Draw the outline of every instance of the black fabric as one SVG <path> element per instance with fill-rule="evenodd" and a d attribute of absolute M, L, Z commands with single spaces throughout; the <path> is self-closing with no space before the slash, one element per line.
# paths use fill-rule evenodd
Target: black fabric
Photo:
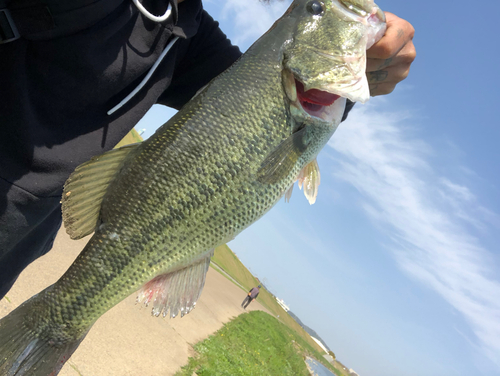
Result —
<path fill-rule="evenodd" d="M 48 7 L 46 6 L 35 6 L 30 8 L 18 9 L 14 9 L 10 10 L 11 17 L 18 31 L 21 36 L 27 36 L 31 34 L 47 31 L 55 28 L 55 23 Z"/>
<path fill-rule="evenodd" d="M 8 4 L 8 8 L 17 27 L 20 33 L 24 38 L 32 40 L 46 40 L 70 35 L 91 27 L 113 12 L 124 0 L 74 0 L 70 1 L 52 0 L 17 0 Z"/>
<path fill-rule="evenodd" d="M 234 63 L 242 55 L 237 47 L 231 45 L 222 31 L 220 30 L 218 22 L 214 21 L 211 16 L 203 12 L 200 21 L 200 28 L 204 32 L 199 34 L 194 38 L 190 38 L 184 43 L 178 45 L 178 53 L 185 57 L 181 60 L 176 60 L 175 74 L 169 87 L 158 99 L 158 103 L 163 104 L 176 109 L 180 109 L 189 99 L 193 97 L 197 90 L 210 82 L 216 76 L 211 74 L 207 74 L 207 71 L 214 72 L 214 70 L 221 72 Z"/>
<path fill-rule="evenodd" d="M 178 20 L 178 4 L 177 0 L 169 0 L 170 4 L 172 7 L 172 17 L 173 15 L 174 24 L 177 24 Z"/>
<path fill-rule="evenodd" d="M 19 36 L 16 34 L 15 30 L 15 25 L 13 25 L 11 18 L 7 12 L 3 11 L 0 10 L 0 43 L 8 42 L 9 41 L 14 39 Z"/>
<path fill-rule="evenodd" d="M 341 122 L 345 121 L 347 117 L 349 112 L 351 111 L 355 104 L 355 102 L 350 101 L 352 100 L 347 99 L 346 104 L 346 108 L 345 108 L 343 116 Z"/>
<path fill-rule="evenodd" d="M 198 81 L 183 79 L 184 84 L 161 96 L 161 103 L 175 103 L 176 107 L 182 106 L 200 87 L 226 68 L 240 56 L 239 50 L 231 45 L 222 32 L 214 32 L 215 23 L 202 9 L 200 0 L 186 0 L 179 5 L 179 21 L 177 27 L 182 29 L 188 40 L 178 40 L 146 86 L 130 102 L 110 117 L 105 113 L 128 95 L 142 80 L 170 40 L 174 25 L 158 25 L 139 15 L 133 6 L 122 4 L 115 12 L 93 27 L 70 36 L 47 41 L 29 41 L 23 39 L 0 46 L 0 112 L 2 119 L 1 127 L 10 137 L 0 137 L 0 176 L 35 195 L 44 197 L 51 196 L 58 190 L 75 167 L 94 156 L 110 149 L 133 127 L 169 86 L 175 69 L 179 70 L 176 75 L 185 76 L 185 67 L 195 70 Z M 205 64 L 199 60 L 192 62 L 192 56 L 206 56 L 212 53 L 218 55 L 224 54 L 224 58 L 211 60 L 211 64 Z M 212 38 L 222 39 L 206 45 L 209 52 L 192 50 L 205 47 L 205 28 Z M 196 35 L 199 26 L 203 30 Z M 204 39 L 201 44 L 196 39 Z"/>
<path fill-rule="evenodd" d="M 5 181 L 0 178 L 0 197 L 6 198 L 5 207 L 0 209 L 0 258 L 0 299 L 7 293 L 23 269 L 30 263 L 50 250 L 61 223 L 60 195 L 56 197 L 42 198 L 37 197 Z"/>
<path fill-rule="evenodd" d="M 75 167 L 94 156 L 111 149 L 122 139 L 161 96 L 164 103 L 174 103 L 180 108 L 203 85 L 231 65 L 241 54 L 218 28 L 217 23 L 204 12 L 200 0 L 186 0 L 178 6 L 178 23 L 166 22 L 159 25 L 142 16 L 131 2 L 124 2 L 103 19 L 91 26 L 73 34 L 45 40 L 32 40 L 24 38 L 0 46 L 0 181 L 0 297 L 8 290 L 22 269 L 49 249 L 60 225 L 61 217 L 59 201 L 63 184 Z M 172 33 L 184 37 L 176 42 L 144 88 L 129 102 L 112 116 L 105 114 L 132 91 L 142 80 L 171 39 Z M 177 86 L 178 92 L 163 94 L 180 68 L 188 65 L 197 72 L 200 82 L 191 81 L 182 87 Z M 192 57 L 225 54 L 222 59 L 211 59 L 212 65 L 199 60 L 193 64 Z M 142 3 L 156 15 L 162 10 L 150 8 L 147 2 Z M 216 42 L 208 38 L 220 38 Z"/>

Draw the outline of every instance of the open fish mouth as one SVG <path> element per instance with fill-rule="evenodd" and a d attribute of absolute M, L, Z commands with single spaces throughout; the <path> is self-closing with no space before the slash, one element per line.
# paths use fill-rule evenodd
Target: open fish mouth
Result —
<path fill-rule="evenodd" d="M 304 83 L 289 71 L 285 70 L 283 73 L 283 83 L 286 94 L 291 103 L 292 108 L 298 110 L 307 116 L 314 117 L 335 125 L 339 124 L 342 118 L 344 111 L 346 102 L 346 98 L 337 93 L 331 92 L 324 88 L 313 88 L 306 91 Z"/>
<path fill-rule="evenodd" d="M 295 78 L 295 82 L 297 94 L 297 98 L 303 110 L 312 116 L 316 116 L 325 110 L 325 108 L 331 106 L 342 96 L 325 91 L 316 89 L 312 89 L 305 91 L 304 84 Z"/>

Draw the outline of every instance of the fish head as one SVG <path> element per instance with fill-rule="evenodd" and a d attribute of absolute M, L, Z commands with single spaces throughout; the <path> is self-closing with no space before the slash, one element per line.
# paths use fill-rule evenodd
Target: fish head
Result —
<path fill-rule="evenodd" d="M 366 50 L 383 36 L 386 27 L 384 14 L 372 0 L 295 0 L 285 15 L 293 20 L 293 29 L 290 37 L 283 45 L 282 76 L 284 89 L 293 107 L 308 115 L 332 123 L 336 126 L 340 123 L 344 110 L 346 99 L 356 102 L 366 102 L 369 98 L 369 89 L 366 74 Z"/>

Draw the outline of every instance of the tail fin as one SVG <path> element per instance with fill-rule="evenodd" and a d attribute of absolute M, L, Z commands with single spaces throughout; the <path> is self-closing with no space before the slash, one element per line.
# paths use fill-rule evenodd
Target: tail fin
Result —
<path fill-rule="evenodd" d="M 85 336 L 73 341 L 64 341 L 64 343 L 56 338 L 43 338 L 25 325 L 25 320 L 33 309 L 33 302 L 36 297 L 34 297 L 24 303 L 5 317 L 0 320 L 0 375 L 5 376 L 54 376 L 58 374 L 62 367 L 76 349 Z"/>

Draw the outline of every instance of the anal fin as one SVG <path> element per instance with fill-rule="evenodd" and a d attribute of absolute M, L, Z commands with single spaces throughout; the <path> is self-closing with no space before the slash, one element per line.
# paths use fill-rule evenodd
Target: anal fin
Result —
<path fill-rule="evenodd" d="M 305 166 L 301 171 L 299 175 L 298 180 L 299 189 L 302 189 L 302 185 L 304 188 L 304 193 L 310 204 L 311 205 L 315 203 L 318 192 L 318 188 L 320 184 L 320 173 L 318 164 L 316 158 Z"/>
<path fill-rule="evenodd" d="M 196 303 L 200 296 L 205 283 L 206 276 L 214 250 L 212 248 L 203 258 L 183 269 L 170 273 L 157 276 L 145 284 L 138 293 L 137 302 L 142 303 L 146 306 L 153 305 L 151 314 L 158 317 L 161 313 L 165 318 L 170 311 L 170 318 L 175 318 L 180 310 L 181 317 L 188 313 L 195 308 Z"/>

